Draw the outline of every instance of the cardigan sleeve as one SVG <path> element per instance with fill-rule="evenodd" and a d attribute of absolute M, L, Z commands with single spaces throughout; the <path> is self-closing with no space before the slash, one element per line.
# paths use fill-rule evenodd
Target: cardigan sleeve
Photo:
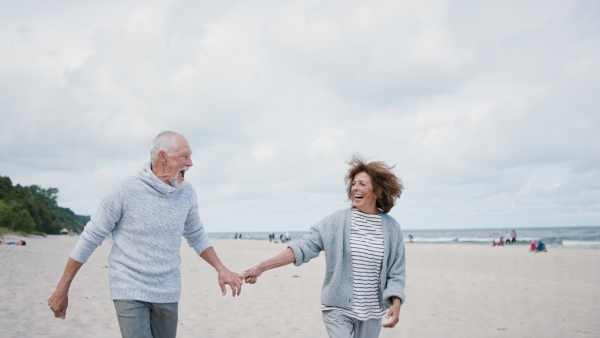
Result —
<path fill-rule="evenodd" d="M 320 251 L 324 250 L 324 246 L 323 242 L 322 233 L 325 221 L 324 219 L 309 229 L 309 234 L 305 235 L 299 240 L 290 244 L 287 248 L 291 248 L 294 253 L 295 257 L 295 265 L 299 266 L 304 263 L 308 262 L 319 255 Z"/>
<path fill-rule="evenodd" d="M 391 259 L 388 265 L 386 280 L 386 285 L 384 289 L 383 298 L 386 307 L 390 307 L 393 303 L 391 298 L 396 297 L 400 298 L 402 304 L 404 304 L 405 298 L 405 291 L 404 293 L 406 276 L 405 255 L 405 247 L 402 236 L 402 232 L 398 230 L 396 241 L 395 250 L 391 255 Z"/>

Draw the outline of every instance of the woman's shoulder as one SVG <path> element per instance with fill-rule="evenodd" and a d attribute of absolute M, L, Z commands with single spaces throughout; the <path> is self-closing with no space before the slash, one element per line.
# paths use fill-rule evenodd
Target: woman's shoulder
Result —
<path fill-rule="evenodd" d="M 393 230 L 401 231 L 401 229 L 400 225 L 393 217 L 388 214 L 382 214 L 382 219 L 383 223 L 387 224 L 390 228 L 395 229 Z"/>
<path fill-rule="evenodd" d="M 349 208 L 341 209 L 329 214 L 322 219 L 316 224 L 312 227 L 327 229 L 331 229 L 335 227 L 343 225 L 346 220 L 351 213 L 350 207 Z"/>
<path fill-rule="evenodd" d="M 328 223 L 334 223 L 338 224 L 342 223 L 348 219 L 351 215 L 351 208 L 343 208 L 345 209 L 340 209 L 330 214 L 324 218 L 324 221 Z"/>

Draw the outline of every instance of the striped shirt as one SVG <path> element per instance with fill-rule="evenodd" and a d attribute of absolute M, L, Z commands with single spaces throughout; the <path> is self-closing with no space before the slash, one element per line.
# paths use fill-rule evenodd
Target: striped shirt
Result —
<path fill-rule="evenodd" d="M 360 320 L 379 319 L 386 315 L 386 311 L 380 307 L 379 298 L 379 279 L 384 253 L 383 233 L 381 223 L 381 214 L 366 214 L 356 209 L 352 209 L 350 243 L 352 260 L 353 276 L 353 305 L 351 309 L 336 308 L 342 310 L 347 316 Z M 333 309 L 336 307 L 329 307 L 322 305 L 322 311 Z"/>

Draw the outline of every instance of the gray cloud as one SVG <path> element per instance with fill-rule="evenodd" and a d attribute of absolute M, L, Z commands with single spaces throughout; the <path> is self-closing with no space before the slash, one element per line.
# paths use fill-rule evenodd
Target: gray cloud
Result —
<path fill-rule="evenodd" d="M 186 177 L 197 189 L 204 221 L 211 231 L 302 230 L 333 210 L 347 206 L 344 188 L 345 161 L 355 152 L 394 164 L 407 189 L 392 213 L 406 228 L 571 225 L 598 224 L 600 195 L 598 94 L 600 73 L 599 5 L 588 1 L 541 1 L 488 3 L 438 1 L 418 2 L 254 2 L 168 1 L 84 4 L 52 4 L 38 13 L 26 11 L 20 4 L 3 5 L 0 38 L 0 175 L 10 176 L 16 183 L 58 187 L 61 204 L 83 214 L 93 213 L 102 194 L 112 182 L 134 171 L 147 160 L 149 143 L 158 132 L 169 129 L 183 133 L 192 144 L 195 165 Z"/>

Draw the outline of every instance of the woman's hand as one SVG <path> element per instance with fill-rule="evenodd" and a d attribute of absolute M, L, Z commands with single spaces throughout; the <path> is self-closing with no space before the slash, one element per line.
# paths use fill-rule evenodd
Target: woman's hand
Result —
<path fill-rule="evenodd" d="M 243 272 L 241 276 L 247 284 L 255 284 L 258 278 L 264 271 L 257 265 Z"/>
<path fill-rule="evenodd" d="M 393 304 L 390 308 L 387 314 L 386 319 L 391 319 L 383 324 L 382 323 L 382 327 L 387 328 L 393 328 L 399 321 L 399 317 L 401 306 L 400 299 L 394 296 L 393 300 Z"/>
<path fill-rule="evenodd" d="M 286 250 L 271 258 L 266 260 L 251 268 L 247 270 L 242 273 L 242 277 L 246 283 L 252 284 L 256 283 L 258 277 L 265 271 L 287 265 L 295 262 L 295 257 L 294 253 L 291 248 L 287 248 Z"/>

